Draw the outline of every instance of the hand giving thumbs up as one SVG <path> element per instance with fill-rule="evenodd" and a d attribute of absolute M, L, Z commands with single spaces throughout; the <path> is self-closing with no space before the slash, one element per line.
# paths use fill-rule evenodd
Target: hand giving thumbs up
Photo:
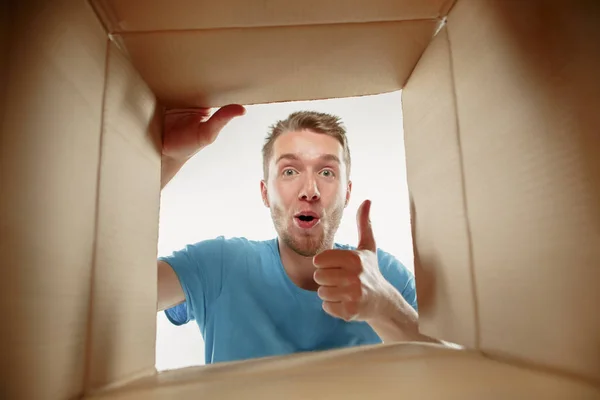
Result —
<path fill-rule="evenodd" d="M 318 294 L 323 301 L 323 309 L 329 314 L 347 321 L 354 320 L 367 321 L 378 316 L 382 310 L 383 305 L 393 287 L 382 275 L 379 268 L 376 245 L 369 217 L 371 202 L 367 200 L 360 205 L 357 214 L 357 219 L 359 242 L 356 250 L 333 249 L 324 251 L 313 258 L 313 262 L 317 269 L 314 274 L 314 280 L 319 285 Z"/>

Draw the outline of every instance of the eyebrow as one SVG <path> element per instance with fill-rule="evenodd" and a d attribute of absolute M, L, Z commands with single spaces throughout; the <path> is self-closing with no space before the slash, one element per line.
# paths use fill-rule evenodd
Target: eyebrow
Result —
<path fill-rule="evenodd" d="M 276 164 L 280 162 L 282 160 L 287 160 L 300 161 L 299 157 L 294 154 L 290 153 L 285 153 L 278 157 L 276 161 Z M 336 155 L 330 154 L 326 154 L 321 156 L 318 158 L 325 161 L 337 162 L 335 163 L 341 164 L 340 160 Z"/>

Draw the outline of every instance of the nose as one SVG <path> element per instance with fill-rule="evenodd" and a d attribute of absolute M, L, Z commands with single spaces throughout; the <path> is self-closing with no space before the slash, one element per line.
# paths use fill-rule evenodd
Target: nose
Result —
<path fill-rule="evenodd" d="M 320 198 L 320 193 L 318 189 L 316 181 L 314 178 L 310 177 L 311 178 L 307 178 L 299 194 L 299 199 L 306 201 L 318 201 Z"/>

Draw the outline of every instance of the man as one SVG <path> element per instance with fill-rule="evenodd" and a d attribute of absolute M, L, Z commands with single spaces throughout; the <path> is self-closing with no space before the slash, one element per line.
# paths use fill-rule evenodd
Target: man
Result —
<path fill-rule="evenodd" d="M 265 241 L 220 237 L 190 245 L 158 261 L 158 306 L 174 324 L 179 325 L 195 319 L 204 337 L 206 364 L 210 363 L 392 341 L 432 341 L 418 332 L 416 291 L 413 275 L 393 256 L 377 248 L 369 219 L 370 201 L 362 202 L 357 215 L 359 238 L 357 247 L 334 243 L 334 237 L 351 193 L 350 171 L 351 159 L 344 128 L 337 117 L 317 112 L 298 112 L 274 125 L 263 148 L 264 178 L 260 184 L 263 203 L 269 208 L 277 234 L 277 239 Z M 163 142 L 162 183 L 163 187 L 192 156 L 215 140 L 223 127 L 233 118 L 245 114 L 245 109 L 237 104 L 220 108 L 210 119 L 206 110 L 182 110 L 166 114 Z"/>

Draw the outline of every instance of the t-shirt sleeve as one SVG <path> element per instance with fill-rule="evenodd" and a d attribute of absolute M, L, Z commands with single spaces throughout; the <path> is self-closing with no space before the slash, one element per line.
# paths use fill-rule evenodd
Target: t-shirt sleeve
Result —
<path fill-rule="evenodd" d="M 380 269 L 383 275 L 401 294 L 406 301 L 418 312 L 418 307 L 414 274 L 407 268 L 396 258 L 390 254 L 380 250 L 378 250 L 378 258 Z"/>
<path fill-rule="evenodd" d="M 206 315 L 206 311 L 219 295 L 221 291 L 223 278 L 223 236 L 218 238 L 203 241 L 187 246 L 180 250 L 174 252 L 168 256 L 158 258 L 167 263 L 172 267 L 180 282 L 185 296 L 185 302 L 165 310 L 165 314 L 171 323 L 180 326 L 196 319 L 203 327 Z"/>

